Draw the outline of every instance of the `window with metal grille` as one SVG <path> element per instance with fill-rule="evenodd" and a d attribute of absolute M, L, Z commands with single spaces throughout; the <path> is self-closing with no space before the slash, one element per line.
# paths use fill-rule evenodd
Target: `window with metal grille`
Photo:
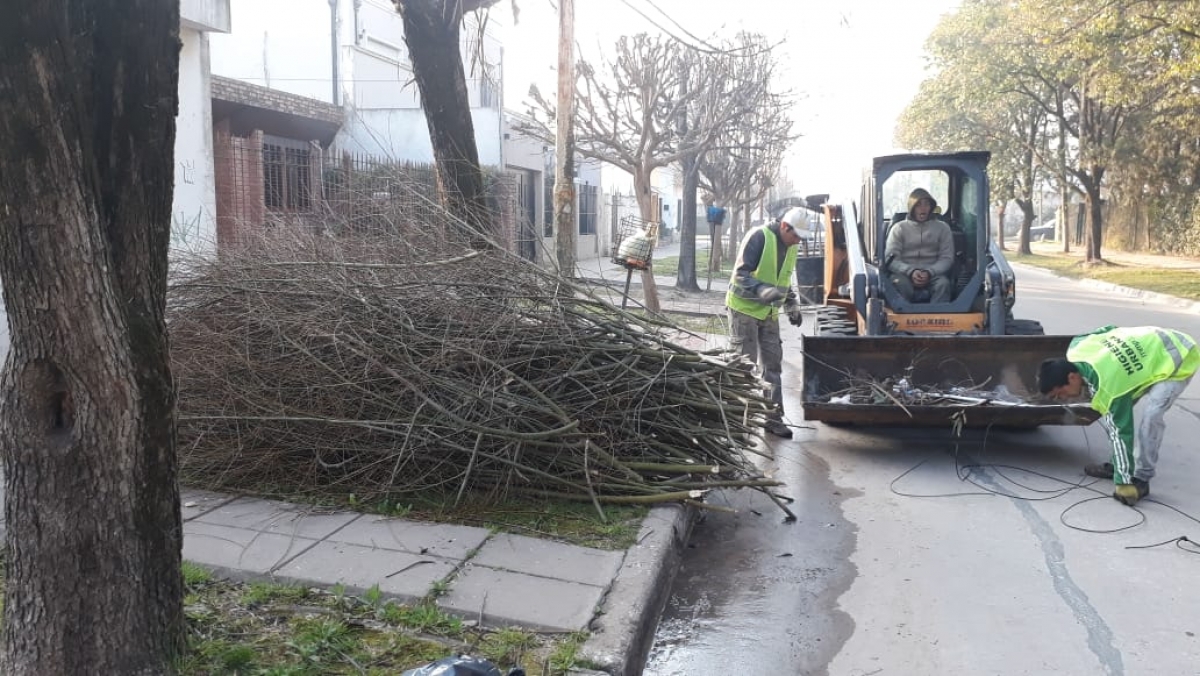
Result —
<path fill-rule="evenodd" d="M 312 188 L 311 148 L 307 143 L 286 139 L 271 137 L 264 137 L 263 149 L 264 203 L 267 209 L 278 211 L 311 211 L 313 201 Z"/>
<path fill-rule="evenodd" d="M 598 210 L 598 186 L 586 185 L 578 186 L 579 222 L 579 235 L 595 235 L 597 230 Z"/>

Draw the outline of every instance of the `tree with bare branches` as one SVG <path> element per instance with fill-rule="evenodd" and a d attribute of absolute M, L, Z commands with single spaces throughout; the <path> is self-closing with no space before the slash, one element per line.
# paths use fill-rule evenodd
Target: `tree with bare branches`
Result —
<path fill-rule="evenodd" d="M 681 79 L 686 73 L 680 66 L 684 47 L 673 39 L 643 33 L 632 36 L 623 36 L 617 41 L 615 58 L 599 63 L 599 68 L 581 60 L 577 68 L 578 80 L 574 115 L 576 149 L 581 155 L 603 161 L 631 173 L 638 207 L 643 221 L 657 223 L 661 218 L 652 205 L 651 178 L 654 171 L 669 166 L 680 159 L 676 142 L 676 126 L 687 106 L 680 99 Z M 518 129 L 539 138 L 552 140 L 558 113 L 555 104 L 542 96 L 535 86 L 531 90 L 530 121 Z M 652 269 L 646 269 L 642 276 L 646 307 L 655 312 L 660 310 Z"/>
<path fill-rule="evenodd" d="M 770 185 L 770 176 L 777 172 L 784 148 L 792 141 L 788 94 L 774 91 L 775 54 L 762 35 L 741 32 L 727 50 L 718 53 L 690 52 L 693 67 L 688 70 L 693 86 L 703 91 L 685 110 L 690 122 L 680 136 L 681 164 L 684 170 L 684 211 L 680 239 L 680 263 L 678 267 L 677 288 L 699 290 L 696 273 L 695 218 L 696 189 L 708 176 L 707 192 L 727 204 L 734 201 L 725 191 L 714 189 L 710 170 L 717 165 L 731 168 L 726 183 L 742 186 L 753 184 L 753 200 L 760 199 Z M 719 241 L 710 242 L 710 266 L 713 251 L 719 251 Z"/>
<path fill-rule="evenodd" d="M 772 91 L 768 86 L 760 92 L 761 100 L 745 115 L 739 117 L 717 149 L 704 154 L 700 163 L 701 185 L 713 198 L 726 206 L 731 215 L 728 227 L 730 248 L 736 247 L 739 225 L 749 221 L 747 210 L 765 197 L 777 181 L 784 153 L 797 136 L 792 131 L 793 122 L 788 111 L 789 96 Z M 724 232 L 717 230 L 710 245 L 709 271 L 719 270 L 724 252 Z M 769 84 L 772 65 L 769 61 L 754 70 L 765 73 L 764 84 Z"/>

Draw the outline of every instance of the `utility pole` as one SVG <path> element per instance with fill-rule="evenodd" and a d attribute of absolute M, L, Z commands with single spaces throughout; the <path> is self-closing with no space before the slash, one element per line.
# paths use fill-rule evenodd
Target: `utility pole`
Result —
<path fill-rule="evenodd" d="M 574 169 L 574 154 L 573 113 L 575 74 L 573 51 L 574 17 L 574 0 L 559 0 L 559 34 L 557 96 L 556 166 L 554 192 L 554 216 L 557 260 L 559 273 L 566 277 L 574 277 L 576 240 Z"/>

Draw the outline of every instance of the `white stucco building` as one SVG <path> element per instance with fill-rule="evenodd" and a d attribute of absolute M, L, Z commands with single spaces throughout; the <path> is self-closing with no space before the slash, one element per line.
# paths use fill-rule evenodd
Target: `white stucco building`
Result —
<path fill-rule="evenodd" d="M 521 227 L 518 232 L 518 252 L 526 258 L 543 262 L 555 258 L 556 245 L 553 227 L 553 186 L 555 175 L 555 148 L 541 140 L 517 132 L 514 127 L 523 115 L 510 111 L 505 111 L 503 143 L 504 166 L 517 180 Z M 611 224 L 601 184 L 601 163 L 577 156 L 575 173 L 576 201 L 575 207 L 577 234 L 575 258 L 582 260 L 608 255 L 606 243 L 612 241 Z"/>
<path fill-rule="evenodd" d="M 176 122 L 175 159 L 175 174 L 172 216 L 172 239 L 174 248 L 213 248 L 216 241 L 216 216 L 211 107 L 210 33 L 229 33 L 231 25 L 229 0 L 182 0 L 180 37 L 182 44 L 179 66 L 179 108 Z"/>
<path fill-rule="evenodd" d="M 212 71 L 216 75 L 341 107 L 344 117 L 333 143 L 341 150 L 397 160 L 431 163 L 434 156 L 405 44 L 401 18 L 390 0 L 232 0 L 233 31 L 212 39 Z M 480 37 L 478 16 L 467 16 L 461 45 L 480 161 L 485 166 L 503 167 L 501 96 L 503 49 L 488 30 Z"/>

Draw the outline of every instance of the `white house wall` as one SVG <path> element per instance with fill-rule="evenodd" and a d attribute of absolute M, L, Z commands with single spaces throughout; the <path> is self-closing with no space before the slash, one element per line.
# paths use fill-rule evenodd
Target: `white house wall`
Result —
<path fill-rule="evenodd" d="M 212 37 L 212 73 L 344 106 L 347 120 L 336 141 L 343 149 L 411 161 L 431 161 L 432 152 L 404 38 L 403 23 L 391 0 L 337 0 L 335 23 L 328 0 L 232 0 L 232 33 Z M 463 29 L 462 50 L 480 160 L 485 165 L 499 166 L 503 163 L 500 104 L 502 89 L 499 82 L 502 45 L 488 33 L 482 43 L 482 63 L 477 52 L 478 16 L 468 16 Z M 334 69 L 331 30 L 337 34 L 337 77 L 341 83 L 336 100 L 333 91 Z"/>
<path fill-rule="evenodd" d="M 172 249 L 211 250 L 215 248 L 216 236 L 215 187 L 210 93 L 211 89 L 210 74 L 207 67 L 208 34 L 186 27 L 181 30 L 182 48 L 180 54 L 178 90 L 179 101 L 174 152 L 175 170 L 172 215 Z"/>
<path fill-rule="evenodd" d="M 229 32 L 231 20 L 230 13 L 230 0 L 181 0 L 180 7 L 181 23 L 183 27 L 204 31 Z"/>
<path fill-rule="evenodd" d="M 429 163 L 433 162 L 433 154 L 423 111 L 419 109 L 384 109 L 380 110 L 350 110 L 336 139 L 337 148 L 354 153 L 360 153 L 397 160 Z M 471 110 L 473 119 L 480 163 L 485 166 L 501 166 L 502 161 L 500 138 L 497 115 L 492 111 Z"/>

